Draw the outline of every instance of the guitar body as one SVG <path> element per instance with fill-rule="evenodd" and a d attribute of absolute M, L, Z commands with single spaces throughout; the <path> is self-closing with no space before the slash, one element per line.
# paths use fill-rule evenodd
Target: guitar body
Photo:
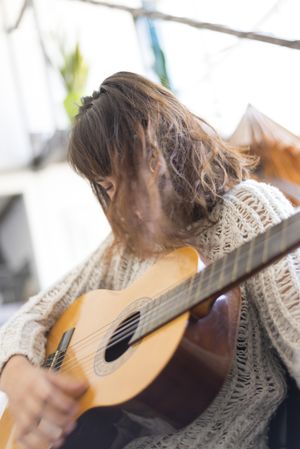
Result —
<path fill-rule="evenodd" d="M 191 311 L 183 314 L 131 345 L 122 343 L 112 345 L 123 331 L 128 329 L 128 341 L 136 335 L 145 320 L 155 323 L 156 316 L 150 313 L 147 307 L 156 297 L 182 283 L 198 271 L 199 263 L 198 253 L 192 248 L 181 248 L 162 258 L 124 291 L 96 290 L 83 295 L 72 304 L 56 323 L 48 336 L 47 355 L 55 353 L 65 331 L 75 328 L 60 370 L 76 378 L 88 380 L 90 387 L 80 402 L 79 426 L 68 439 L 64 448 L 109 449 L 116 443 L 116 428 L 125 416 L 144 417 L 156 417 L 176 429 L 183 427 L 200 415 L 219 391 L 229 370 L 234 351 L 240 310 L 240 295 L 237 289 L 212 301 L 207 301 Z M 7 409 L 0 422 L 0 449 L 18 449 L 13 437 L 13 426 Z M 88 415 L 97 417 L 97 435 L 89 446 L 77 438 L 84 437 L 85 419 Z M 162 314 L 168 311 L 163 303 L 157 310 Z M 135 322 L 133 328 L 127 325 Z"/>

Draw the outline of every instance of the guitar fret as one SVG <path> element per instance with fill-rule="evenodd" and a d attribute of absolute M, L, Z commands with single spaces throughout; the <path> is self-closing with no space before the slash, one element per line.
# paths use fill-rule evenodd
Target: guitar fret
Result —
<path fill-rule="evenodd" d="M 151 302 L 151 306 L 152 310 L 150 316 L 150 320 L 147 319 L 148 323 L 148 326 L 154 326 L 152 325 L 158 326 L 160 323 L 161 319 L 163 316 L 162 314 L 158 315 L 156 313 L 157 310 L 160 310 L 161 306 L 163 309 L 164 305 L 162 305 L 166 303 L 169 301 L 170 293 L 169 294 L 168 293 L 168 292 L 155 299 Z M 155 311 L 155 316 L 154 314 Z"/>
<path fill-rule="evenodd" d="M 209 265 L 202 271 L 196 275 L 197 281 L 197 283 L 195 287 L 195 291 L 193 293 L 193 298 L 190 299 L 194 306 L 198 301 L 196 300 L 200 297 L 199 296 L 203 298 L 209 296 L 209 292 L 215 290 L 215 287 L 212 287 L 212 282 L 216 272 L 219 272 L 219 267 L 220 263 L 221 262 L 217 261 Z"/>
<path fill-rule="evenodd" d="M 218 283 L 218 288 L 220 289 L 222 287 L 224 278 L 224 269 L 225 263 L 227 259 L 224 255 L 223 259 L 221 259 L 221 263 L 218 261 L 219 262 L 221 266 L 220 267 L 220 271 Z"/>
<path fill-rule="evenodd" d="M 266 241 L 264 235 L 265 234 L 260 234 L 254 241 L 255 243 L 253 247 L 251 271 L 252 271 L 257 267 L 263 263 L 265 263 L 267 259 L 270 255 L 270 251 L 269 240 L 272 236 L 268 236 L 268 242 L 266 245 Z M 269 228 L 266 232 L 270 233 Z"/>
<path fill-rule="evenodd" d="M 248 263 L 248 254 L 250 246 L 248 242 L 248 247 L 244 249 L 241 247 L 240 247 L 236 250 L 238 251 L 237 268 L 235 272 L 235 277 L 231 279 L 233 280 L 231 281 L 235 281 L 239 279 L 246 271 L 246 267 Z"/>
<path fill-rule="evenodd" d="M 238 247 L 236 252 L 235 252 L 233 268 L 232 271 L 231 280 L 234 281 L 237 279 L 238 265 L 239 260 L 240 256 L 241 247 Z"/>
<path fill-rule="evenodd" d="M 210 274 L 209 270 L 209 266 L 203 270 L 195 275 L 194 278 L 194 282 L 193 291 L 191 291 L 191 296 L 189 300 L 190 305 L 193 306 L 200 301 L 197 298 L 205 296 L 205 293 L 207 289 L 207 283 L 206 281 L 207 273 Z M 204 281 L 204 285 L 203 287 L 203 283 Z"/>
<path fill-rule="evenodd" d="M 285 220 L 283 223 L 281 235 L 280 250 L 282 252 L 284 251 L 287 246 L 287 228 L 287 223 Z"/>
<path fill-rule="evenodd" d="M 284 251 L 286 248 L 286 246 L 281 238 L 283 234 L 282 233 L 283 230 L 281 225 L 280 234 L 281 234 L 280 241 L 277 234 L 276 236 L 273 232 L 271 236 L 269 239 L 269 258 L 275 256 L 281 252 L 281 248 L 282 246 Z M 291 240 L 292 242 L 294 237 L 292 234 L 291 236 Z M 279 239 L 280 243 L 278 245 L 278 241 Z"/>
<path fill-rule="evenodd" d="M 142 337 L 145 328 L 147 333 L 178 315 L 195 306 L 203 300 L 219 292 L 226 291 L 226 288 L 240 280 L 247 278 L 253 273 L 274 261 L 284 253 L 300 244 L 299 227 L 300 213 L 298 212 L 279 224 L 268 228 L 265 233 L 261 233 L 253 239 L 244 244 L 232 252 L 227 254 L 178 286 L 156 299 L 152 301 L 147 312 L 147 323 L 143 323 L 139 333 Z M 158 314 L 152 322 L 153 313 Z M 160 313 L 157 313 L 161 305 Z"/>
<path fill-rule="evenodd" d="M 193 296 L 194 284 L 194 282 L 197 277 L 195 276 L 189 280 L 189 286 L 187 291 L 187 295 L 186 302 L 187 304 L 191 304 Z"/>
<path fill-rule="evenodd" d="M 190 302 L 192 304 L 196 294 L 198 298 L 202 293 L 203 287 L 203 271 L 202 271 L 195 276 L 195 279 L 197 279 L 197 282 L 194 288 L 197 291 L 193 294 L 191 295 Z"/>
<path fill-rule="evenodd" d="M 265 263 L 267 261 L 268 257 L 269 238 L 270 234 L 270 228 L 268 228 L 264 235 L 263 247 L 262 258 L 262 262 Z"/>
<path fill-rule="evenodd" d="M 207 268 L 208 272 L 207 289 L 210 290 L 212 285 L 213 278 L 214 272 L 215 274 L 216 265 L 213 263 L 209 265 L 208 266 Z"/>
<path fill-rule="evenodd" d="M 145 309 L 143 308 L 142 323 L 141 328 L 139 325 L 139 330 L 141 331 L 141 335 L 142 334 L 149 331 L 149 326 L 151 325 L 152 321 L 153 314 L 155 309 L 154 304 L 152 304 L 152 300 L 150 303 L 146 304 Z M 146 319 L 145 321 L 145 317 L 147 317 Z"/>
<path fill-rule="evenodd" d="M 250 241 L 250 245 L 248 253 L 246 268 L 246 273 L 250 273 L 250 272 L 252 268 L 252 260 L 254 248 L 254 244 L 255 242 L 256 241 L 252 240 Z"/>
<path fill-rule="evenodd" d="M 154 326 L 156 320 L 158 325 L 159 323 L 159 318 L 157 315 L 157 311 L 163 301 L 164 294 L 152 300 L 146 304 L 141 308 L 142 312 L 141 321 L 135 334 L 135 338 L 137 338 L 141 337 L 151 331 L 151 330 Z"/>

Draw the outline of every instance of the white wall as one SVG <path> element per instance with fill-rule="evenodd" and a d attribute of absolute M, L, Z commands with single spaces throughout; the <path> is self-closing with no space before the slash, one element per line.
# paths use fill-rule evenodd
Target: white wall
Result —
<path fill-rule="evenodd" d="M 3 30 L 4 24 L 3 22 L 4 18 L 2 7 L 4 5 L 0 1 L 0 58 L 1 62 L 0 81 L 0 169 L 8 168 L 13 166 L 25 164 L 29 160 L 30 154 L 30 146 L 26 129 L 26 120 L 20 106 L 19 97 L 19 93 L 16 87 L 12 67 L 13 62 L 10 56 L 8 42 Z"/>
<path fill-rule="evenodd" d="M 110 231 L 110 227 L 88 183 L 77 175 L 66 163 L 53 165 L 43 170 L 36 172 L 25 171 L 6 174 L 0 177 L 0 195 L 19 194 L 23 195 L 29 230 L 33 251 L 34 262 L 38 282 L 41 289 L 47 288 L 95 250 Z M 14 214 L 11 218 L 14 222 L 2 231 L 11 240 L 14 236 L 14 231 L 18 224 L 18 215 Z M 8 249 L 13 252 L 13 246 Z"/>
<path fill-rule="evenodd" d="M 99 204 L 94 196 L 88 183 L 77 175 L 65 164 L 56 164 L 38 173 L 34 176 L 28 189 L 25 198 L 30 230 L 32 235 L 35 258 L 40 286 L 43 289 L 51 285 L 68 271 L 74 267 L 96 249 L 109 232 L 110 228 Z"/>

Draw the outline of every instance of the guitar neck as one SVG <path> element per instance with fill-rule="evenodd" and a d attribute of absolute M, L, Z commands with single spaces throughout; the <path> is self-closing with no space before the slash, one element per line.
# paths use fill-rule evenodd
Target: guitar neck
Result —
<path fill-rule="evenodd" d="M 219 296 L 274 262 L 300 245 L 300 211 L 274 226 L 268 228 L 266 232 L 260 234 L 253 239 L 234 250 L 215 262 L 209 265 L 203 270 L 167 292 L 156 298 L 147 306 L 147 314 L 152 311 L 155 318 L 141 325 L 131 342 L 135 342 L 172 320 L 210 298 Z"/>

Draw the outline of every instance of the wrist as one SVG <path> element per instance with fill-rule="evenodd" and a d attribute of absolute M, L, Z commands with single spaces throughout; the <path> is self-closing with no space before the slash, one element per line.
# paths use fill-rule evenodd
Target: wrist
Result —
<path fill-rule="evenodd" d="M 13 383 L 14 381 L 14 373 L 18 373 L 18 375 L 22 369 L 23 371 L 25 367 L 31 364 L 30 363 L 26 356 L 17 354 L 17 355 L 12 356 L 6 363 L 3 368 L 0 377 L 0 389 L 5 392 L 6 388 L 7 383 Z"/>

